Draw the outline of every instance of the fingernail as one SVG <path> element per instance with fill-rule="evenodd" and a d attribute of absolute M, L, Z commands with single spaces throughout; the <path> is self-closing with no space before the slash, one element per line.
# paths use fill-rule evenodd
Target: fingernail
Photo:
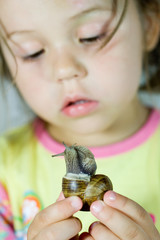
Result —
<path fill-rule="evenodd" d="M 91 206 L 91 207 L 95 213 L 97 213 L 101 211 L 105 205 L 104 202 L 99 200 L 99 201 L 94 202 Z"/>
<path fill-rule="evenodd" d="M 107 192 L 107 193 L 105 197 L 105 199 L 111 201 L 115 201 L 116 199 L 116 193 L 112 191 L 111 191 Z"/>
<path fill-rule="evenodd" d="M 75 196 L 71 196 L 70 198 L 69 196 L 69 200 L 70 202 L 72 207 L 76 209 L 80 209 L 82 205 L 82 204 L 81 200 L 77 197 Z"/>

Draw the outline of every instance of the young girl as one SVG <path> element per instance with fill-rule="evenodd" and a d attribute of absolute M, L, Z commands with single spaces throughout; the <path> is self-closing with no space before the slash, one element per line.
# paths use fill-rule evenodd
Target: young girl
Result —
<path fill-rule="evenodd" d="M 133 239 L 142 240 L 160 239 L 158 228 L 160 231 L 160 174 L 160 113 L 155 109 L 146 108 L 138 98 L 138 91 L 141 81 L 142 73 L 148 69 L 150 80 L 146 85 L 158 92 L 160 84 L 159 77 L 160 67 L 158 58 L 160 49 L 159 38 L 160 23 L 159 12 L 159 0 L 91 0 L 33 0 L 0 0 L 1 71 L 11 77 L 13 82 L 25 100 L 38 117 L 31 123 L 7 134 L 0 141 L 0 239 L 57 240 L 80 239 L 91 240 L 118 239 L 129 240 Z M 61 184 L 62 178 L 65 174 L 65 163 L 62 157 L 52 158 L 51 154 L 57 154 L 64 151 L 63 141 L 68 146 L 75 144 L 89 147 L 95 157 L 97 164 L 97 173 L 107 174 L 113 182 L 114 191 L 108 191 L 104 196 L 103 201 L 96 201 L 91 205 L 90 212 L 80 212 L 83 202 L 77 197 L 64 198 L 61 192 Z"/>

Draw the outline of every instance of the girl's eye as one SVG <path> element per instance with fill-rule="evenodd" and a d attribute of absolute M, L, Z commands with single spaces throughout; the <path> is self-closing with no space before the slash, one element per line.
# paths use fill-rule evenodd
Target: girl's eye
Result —
<path fill-rule="evenodd" d="M 25 61 L 30 60 L 34 60 L 40 57 L 45 51 L 46 50 L 42 49 L 41 50 L 29 55 L 23 57 L 24 62 Z"/>
<path fill-rule="evenodd" d="M 105 33 L 95 36 L 87 38 L 80 38 L 79 41 L 80 43 L 89 44 L 94 44 L 94 43 L 102 41 L 106 36 L 106 33 Z"/>

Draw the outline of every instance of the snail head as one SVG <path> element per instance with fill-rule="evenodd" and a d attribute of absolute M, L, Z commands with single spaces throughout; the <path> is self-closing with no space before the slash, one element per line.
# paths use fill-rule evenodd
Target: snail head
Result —
<path fill-rule="evenodd" d="M 81 174 L 83 174 L 94 175 L 97 167 L 96 164 L 94 157 L 90 150 L 85 147 L 81 146 L 76 146 L 75 144 L 69 147 L 63 143 L 65 147 L 65 151 L 61 153 L 51 156 L 53 157 L 60 156 L 64 156 L 66 165 L 66 173 Z"/>

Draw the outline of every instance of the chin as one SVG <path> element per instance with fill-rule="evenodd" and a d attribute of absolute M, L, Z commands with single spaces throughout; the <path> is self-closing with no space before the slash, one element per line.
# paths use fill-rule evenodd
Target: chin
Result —
<path fill-rule="evenodd" d="M 106 127 L 106 122 L 102 121 L 93 120 L 91 121 L 83 121 L 76 124 L 72 124 L 71 126 L 72 130 L 70 131 L 76 132 L 78 134 L 86 135 L 93 134 L 97 134 L 102 132 L 106 130 L 107 126 Z"/>

